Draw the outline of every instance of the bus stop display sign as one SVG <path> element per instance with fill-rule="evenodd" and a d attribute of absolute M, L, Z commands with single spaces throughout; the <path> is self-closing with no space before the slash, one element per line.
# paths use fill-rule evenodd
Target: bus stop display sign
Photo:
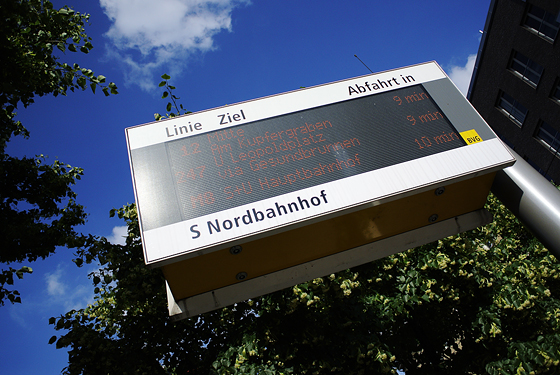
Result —
<path fill-rule="evenodd" d="M 512 159 L 503 147 L 496 149 L 496 137 L 434 62 L 410 67 L 250 101 L 126 129 L 127 140 L 143 239 L 146 263 L 156 265 L 210 251 L 231 242 L 277 230 L 288 230 L 291 226 L 365 205 L 386 196 L 404 193 L 437 181 L 451 180 Z M 490 156 L 482 156 L 487 148 L 493 148 Z"/>

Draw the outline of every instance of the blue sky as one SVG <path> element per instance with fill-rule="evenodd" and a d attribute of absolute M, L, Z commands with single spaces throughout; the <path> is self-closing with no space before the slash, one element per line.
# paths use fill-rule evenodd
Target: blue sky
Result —
<path fill-rule="evenodd" d="M 88 224 L 78 230 L 119 240 L 123 223 L 109 217 L 109 210 L 134 200 L 124 132 L 126 127 L 153 121 L 155 112 L 164 113 L 166 101 L 160 99 L 161 91 L 157 86 L 163 73 L 169 73 L 185 108 L 196 111 L 366 74 L 368 70 L 355 58 L 354 53 L 375 72 L 436 60 L 462 91 L 466 92 L 490 0 L 474 0 L 467 2 L 433 0 L 428 2 L 408 1 L 379 1 L 285 0 L 281 1 L 191 0 L 76 0 L 71 2 L 53 1 L 57 7 L 67 4 L 79 12 L 91 14 L 91 22 L 87 29 L 95 47 L 89 55 L 68 54 L 60 56 L 62 60 L 81 64 L 117 83 L 120 94 L 106 98 L 100 93 L 80 92 L 64 97 L 42 97 L 27 109 L 20 108 L 18 117 L 31 132 L 30 140 L 13 139 L 7 151 L 18 156 L 44 154 L 85 170 L 85 175 L 74 189 L 89 214 Z M 95 266 L 79 269 L 71 262 L 72 252 L 61 248 L 54 256 L 30 265 L 35 271 L 14 285 L 22 294 L 23 304 L 0 306 L 0 359 L 3 374 L 58 373 L 67 365 L 67 353 L 47 343 L 55 332 L 47 319 L 93 302 L 93 289 L 87 275 Z"/>

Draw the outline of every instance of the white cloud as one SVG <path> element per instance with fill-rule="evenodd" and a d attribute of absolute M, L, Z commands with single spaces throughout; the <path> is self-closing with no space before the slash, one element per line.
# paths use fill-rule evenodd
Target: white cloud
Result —
<path fill-rule="evenodd" d="M 231 31 L 231 15 L 234 8 L 250 1 L 244 0 L 100 0 L 101 6 L 113 24 L 106 34 L 115 48 L 111 49 L 109 55 L 125 65 L 127 83 L 134 83 L 146 90 L 154 88 L 157 83 L 153 77 L 154 73 L 180 73 L 185 60 L 194 53 L 211 51 L 215 48 L 213 39 L 214 35 L 224 30 Z M 163 72 L 164 64 L 167 71 Z"/>
<path fill-rule="evenodd" d="M 49 298 L 49 303 L 52 304 L 62 305 L 66 311 L 83 308 L 89 304 L 93 303 L 93 294 L 92 289 L 89 285 L 79 284 L 74 284 L 69 280 L 69 276 L 66 270 L 66 267 L 59 264 L 54 272 L 45 274 L 46 287 Z"/>
<path fill-rule="evenodd" d="M 473 72 L 477 54 L 473 54 L 468 56 L 467 62 L 465 66 L 452 66 L 450 70 L 449 77 L 466 97 L 471 78 Z"/>
<path fill-rule="evenodd" d="M 115 226 L 112 231 L 112 235 L 108 236 L 107 239 L 111 244 L 125 245 L 126 238 L 128 234 L 127 230 L 127 226 Z"/>
<path fill-rule="evenodd" d="M 56 297 L 64 295 L 66 292 L 66 287 L 61 281 L 64 271 L 59 265 L 54 273 L 45 273 L 45 277 L 47 285 L 47 291 L 50 296 Z"/>
<path fill-rule="evenodd" d="M 32 304 L 32 302 L 25 301 L 23 304 L 12 304 L 9 306 L 2 307 L 5 308 L 9 308 L 9 312 L 10 316 L 17 324 L 23 328 L 27 329 L 31 329 L 31 326 L 26 316 L 29 312 L 28 306 Z"/>

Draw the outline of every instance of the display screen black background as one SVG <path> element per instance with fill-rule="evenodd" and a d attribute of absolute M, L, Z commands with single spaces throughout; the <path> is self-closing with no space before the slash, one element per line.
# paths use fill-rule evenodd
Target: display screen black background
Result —
<path fill-rule="evenodd" d="M 239 137 L 218 141 L 215 131 L 166 143 L 167 163 L 160 168 L 170 168 L 176 195 L 168 199 L 175 199 L 180 209 L 180 218 L 174 218 L 176 222 L 194 218 L 295 191 L 457 148 L 466 144 L 421 84 L 405 88 L 328 105 L 224 129 L 231 135 L 243 130 L 244 141 L 239 143 Z M 247 139 L 253 144 L 253 137 L 264 136 L 267 131 L 270 137 L 259 146 L 248 147 Z M 301 127 L 320 123 L 328 126 L 311 132 L 302 132 Z M 293 141 L 294 149 L 287 151 L 279 151 L 284 140 Z M 267 155 L 250 158 L 248 152 L 260 149 Z M 309 157 L 298 160 L 292 155 L 305 151 Z M 250 163 L 252 159 L 267 162 L 256 170 L 254 161 Z M 272 166 L 271 162 L 285 162 L 281 165 Z M 247 160 L 242 160 L 240 153 L 245 153 Z M 314 172 L 311 178 L 304 170 Z M 277 134 L 276 140 L 270 139 L 273 133 Z M 312 143 L 304 146 L 305 138 Z M 298 128 L 297 134 L 288 130 Z"/>

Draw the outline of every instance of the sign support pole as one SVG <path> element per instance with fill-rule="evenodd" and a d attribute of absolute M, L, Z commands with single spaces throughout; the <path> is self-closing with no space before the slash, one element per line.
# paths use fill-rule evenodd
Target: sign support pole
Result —
<path fill-rule="evenodd" d="M 516 153 L 510 149 L 517 161 L 514 165 L 497 173 L 491 190 L 515 216 L 519 218 L 553 255 L 560 260 L 560 191 L 541 175 Z"/>

